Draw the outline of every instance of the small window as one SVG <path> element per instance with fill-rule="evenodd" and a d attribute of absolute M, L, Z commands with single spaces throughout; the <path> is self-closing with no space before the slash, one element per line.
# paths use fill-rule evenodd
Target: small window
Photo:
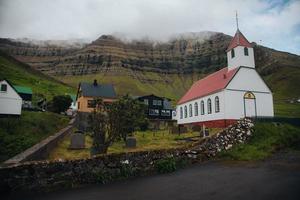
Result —
<path fill-rule="evenodd" d="M 171 116 L 171 114 L 170 110 L 161 110 L 161 116 Z"/>
<path fill-rule="evenodd" d="M 204 115 L 205 114 L 205 110 L 204 101 L 202 99 L 201 104 L 201 115 Z"/>
<path fill-rule="evenodd" d="M 217 95 L 215 98 L 215 111 L 216 113 L 220 112 L 219 98 Z"/>
<path fill-rule="evenodd" d="M 153 100 L 152 103 L 153 105 L 157 105 L 157 100 Z"/>
<path fill-rule="evenodd" d="M 183 109 L 184 108 L 180 107 L 180 119 L 184 118 L 183 117 Z"/>
<path fill-rule="evenodd" d="M 87 103 L 88 103 L 87 107 L 90 108 L 95 108 L 96 104 L 96 101 L 94 100 L 88 100 Z"/>
<path fill-rule="evenodd" d="M 161 100 L 157 100 L 157 105 L 160 106 L 162 105 L 162 101 Z"/>
<path fill-rule="evenodd" d="M 159 114 L 159 110 L 157 109 L 149 109 L 149 115 L 156 116 L 160 115 Z"/>
<path fill-rule="evenodd" d="M 247 56 L 249 55 L 248 48 L 246 47 L 244 47 L 244 55 Z"/>
<path fill-rule="evenodd" d="M 195 116 L 198 116 L 198 104 L 199 103 L 195 102 L 194 107 Z"/>
<path fill-rule="evenodd" d="M 184 109 L 184 117 L 187 118 L 187 106 L 185 106 Z"/>
<path fill-rule="evenodd" d="M 7 92 L 7 84 L 1 84 L 1 92 Z"/>
<path fill-rule="evenodd" d="M 193 115 L 192 108 L 192 104 L 189 104 L 189 117 L 192 117 Z"/>
<path fill-rule="evenodd" d="M 78 109 L 80 109 L 80 102 L 78 102 Z"/>
<path fill-rule="evenodd" d="M 233 48 L 231 51 L 231 58 L 234 58 L 235 56 L 235 52 Z"/>
<path fill-rule="evenodd" d="M 208 114 L 211 114 L 212 113 L 212 109 L 211 100 L 210 97 L 207 101 L 207 105 L 208 109 L 207 107 L 208 111 L 207 110 Z"/>
<path fill-rule="evenodd" d="M 148 99 L 144 99 L 144 103 L 145 105 L 149 105 L 149 103 Z"/>

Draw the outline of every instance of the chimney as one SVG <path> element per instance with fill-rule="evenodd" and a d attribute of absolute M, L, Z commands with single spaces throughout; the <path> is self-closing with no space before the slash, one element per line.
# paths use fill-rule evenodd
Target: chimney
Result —
<path fill-rule="evenodd" d="M 97 80 L 95 79 L 93 83 L 94 87 L 95 86 L 99 85 L 97 84 Z"/>

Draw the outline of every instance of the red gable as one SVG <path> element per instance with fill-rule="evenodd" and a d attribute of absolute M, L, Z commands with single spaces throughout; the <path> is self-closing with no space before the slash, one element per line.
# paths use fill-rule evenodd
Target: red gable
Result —
<path fill-rule="evenodd" d="M 228 52 L 229 51 L 234 48 L 238 46 L 251 47 L 253 46 L 250 43 L 245 37 L 238 29 L 237 32 L 236 31 L 235 35 L 231 41 L 226 51 Z"/>
<path fill-rule="evenodd" d="M 228 72 L 228 68 L 224 68 L 202 79 L 195 82 L 185 95 L 184 95 L 177 104 L 181 104 L 213 93 L 225 88 L 229 82 L 233 77 L 237 71 L 239 69 L 237 68 L 233 69 L 229 71 Z"/>

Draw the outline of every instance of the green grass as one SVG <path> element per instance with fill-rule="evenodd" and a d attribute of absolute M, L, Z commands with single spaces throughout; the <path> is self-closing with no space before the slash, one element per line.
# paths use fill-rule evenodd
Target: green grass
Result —
<path fill-rule="evenodd" d="M 229 158 L 229 159 L 249 161 L 252 160 L 262 160 L 266 158 L 276 151 L 280 149 L 299 149 L 300 145 L 300 127 L 293 126 L 288 124 L 280 124 L 261 122 L 255 123 L 254 133 L 251 139 L 245 144 L 240 144 L 234 147 L 230 150 L 226 152 L 221 153 L 220 156 L 224 158 Z"/>
<path fill-rule="evenodd" d="M 23 151 L 37 143 L 48 136 L 53 134 L 57 131 L 66 126 L 69 121 L 67 117 L 60 115 L 52 113 L 46 112 L 33 112 L 23 111 L 21 116 L 19 118 L 13 117 L 4 118 L 0 118 L 0 162 L 8 159 Z"/>
<path fill-rule="evenodd" d="M 169 134 L 167 130 L 163 130 L 155 132 L 150 131 L 140 132 L 135 132 L 135 136 L 137 140 L 137 148 L 125 148 L 124 145 L 125 145 L 123 141 L 117 141 L 108 149 L 108 153 L 113 153 L 130 152 L 161 149 L 166 149 L 180 147 L 190 143 L 181 140 L 177 140 L 177 139 L 194 136 L 199 136 L 199 133 L 193 132 L 195 133 L 188 133 L 179 135 L 175 134 Z M 49 158 L 50 160 L 61 159 L 75 159 L 86 158 L 90 157 L 90 149 L 92 145 L 92 139 L 90 136 L 86 136 L 86 149 L 80 150 L 69 150 L 68 148 L 70 144 L 70 136 L 68 136 L 51 152 Z M 213 129 L 209 132 L 214 135 L 220 129 Z"/>
<path fill-rule="evenodd" d="M 276 103 L 274 104 L 275 116 L 282 117 L 296 117 L 300 118 L 300 103 Z"/>
<path fill-rule="evenodd" d="M 44 95 L 49 101 L 55 95 L 63 94 L 68 93 L 75 93 L 76 89 L 66 85 L 59 82 L 54 79 L 42 74 L 39 72 L 34 70 L 25 64 L 21 63 L 17 61 L 12 58 L 0 53 L 0 79 L 6 79 L 14 85 L 24 86 L 32 88 L 33 94 L 33 99 L 39 94 Z"/>

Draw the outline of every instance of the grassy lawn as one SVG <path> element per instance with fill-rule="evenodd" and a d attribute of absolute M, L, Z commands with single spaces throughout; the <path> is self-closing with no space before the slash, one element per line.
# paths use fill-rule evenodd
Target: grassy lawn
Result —
<path fill-rule="evenodd" d="M 282 117 L 300 117 L 300 103 L 292 103 L 294 104 L 288 103 L 276 103 L 274 104 L 275 116 Z"/>
<path fill-rule="evenodd" d="M 149 131 L 141 132 L 135 132 L 135 136 L 137 140 L 137 147 L 129 149 L 124 147 L 125 146 L 123 141 L 117 141 L 108 149 L 108 153 L 112 153 L 129 152 L 160 149 L 174 148 L 183 146 L 191 142 L 187 142 L 177 139 L 189 137 L 198 136 L 200 134 L 196 132 L 192 132 L 179 135 L 177 134 L 169 134 L 167 130 L 161 130 L 156 132 Z M 80 150 L 69 150 L 68 148 L 70 144 L 70 136 L 67 136 L 50 155 L 49 158 L 50 160 L 59 159 L 75 159 L 86 158 L 90 157 L 90 148 L 92 144 L 92 138 L 87 135 L 86 138 L 86 149 Z M 219 131 L 221 129 L 212 129 L 210 132 L 211 135 Z"/>
<path fill-rule="evenodd" d="M 57 131 L 66 126 L 69 121 L 67 117 L 60 115 L 52 113 L 46 112 L 34 112 L 22 111 L 21 117 L 17 118 L 13 117 L 5 118 L 0 118 L 0 162 L 4 161 L 23 151 L 37 143 L 48 136 L 53 134 Z"/>
<path fill-rule="evenodd" d="M 269 156 L 276 151 L 280 149 L 289 149 L 291 150 L 296 149 L 300 149 L 300 127 L 292 126 L 288 124 L 280 124 L 261 122 L 255 124 L 253 137 L 245 144 L 241 144 L 234 147 L 230 150 L 221 154 L 221 157 L 237 160 L 260 160 L 264 159 Z"/>

